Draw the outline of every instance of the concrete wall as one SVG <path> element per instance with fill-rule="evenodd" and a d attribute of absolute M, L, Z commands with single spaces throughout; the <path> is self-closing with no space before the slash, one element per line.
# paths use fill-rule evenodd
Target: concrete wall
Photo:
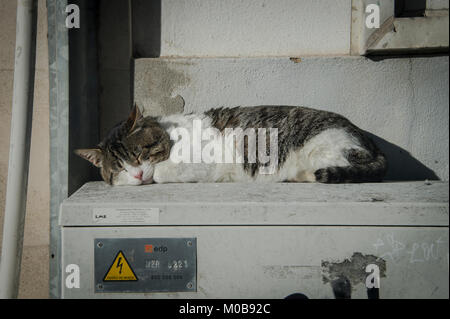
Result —
<path fill-rule="evenodd" d="M 360 57 L 350 58 L 353 5 L 360 3 L 345 0 L 333 1 L 257 0 L 253 1 L 233 0 L 164 0 L 154 1 L 132 0 L 133 51 L 136 58 L 134 92 L 135 101 L 150 115 L 155 115 L 204 110 L 214 107 L 224 106 L 273 104 L 303 105 L 341 113 L 372 135 L 391 160 L 387 178 L 392 180 L 449 179 L 448 92 L 448 57 L 404 58 L 389 59 L 376 62 Z M 382 7 L 381 22 L 393 15 L 394 1 L 386 0 Z M 428 9 L 446 9 L 445 2 L 428 0 Z M 377 1 L 362 0 L 360 6 Z M 321 58 L 304 58 L 309 55 L 325 56 Z M 440 33 L 441 29 L 434 28 L 430 34 Z M 141 57 L 160 57 L 157 59 L 138 59 Z M 296 61 L 285 57 L 299 57 Z"/>
<path fill-rule="evenodd" d="M 201 111 L 211 107 L 243 105 L 275 104 L 305 105 L 341 113 L 372 134 L 392 160 L 388 178 L 396 180 L 409 180 L 431 178 L 448 179 L 448 58 L 403 58 L 375 62 L 361 58 L 351 59 L 337 56 L 350 54 L 352 21 L 352 1 L 343 0 L 333 1 L 257 0 L 253 1 L 231 0 L 162 0 L 156 1 L 132 0 L 134 57 L 162 57 L 156 60 L 137 60 L 135 74 L 135 99 L 150 115 L 167 114 L 185 111 Z M 394 13 L 394 1 L 386 0 L 382 7 L 381 23 Z M 427 0 L 428 9 L 448 9 L 448 1 Z M 286 57 L 301 57 L 301 63 L 290 62 Z M 309 55 L 331 57 L 322 59 L 304 59 Z M 364 38 L 372 33 L 363 27 Z M 428 32 L 436 34 L 443 30 L 432 29 Z M 363 0 L 362 5 L 377 1 Z M 200 59 L 213 56 L 217 59 Z"/>
<path fill-rule="evenodd" d="M 350 47 L 351 0 L 301 0 L 254 0 L 250 1 L 240 0 L 170 0 L 144 1 L 138 0 L 133 5 L 135 18 L 141 19 L 140 25 L 141 29 L 134 40 L 140 43 L 140 56 L 152 56 L 155 50 L 154 40 L 160 41 L 160 56 L 282 56 L 309 55 L 348 55 Z M 154 12 L 157 7 L 153 2 L 160 2 L 160 12 Z M 154 32 L 160 27 L 160 36 Z M 158 20 L 160 25 L 153 23 Z"/>
<path fill-rule="evenodd" d="M 427 9 L 432 10 L 448 10 L 449 8 L 449 1 L 447 0 L 427 0 L 427 6 L 426 4 Z"/>
<path fill-rule="evenodd" d="M 220 106 L 283 105 L 301 105 L 340 113 L 360 127 L 373 135 L 375 140 L 386 154 L 390 163 L 387 179 L 398 180 L 449 179 L 449 88 L 448 77 L 449 57 L 410 58 L 388 59 L 376 62 L 362 57 L 314 57 L 297 59 L 275 58 L 250 58 L 172 59 L 168 58 L 136 60 L 135 79 L 135 100 L 144 109 L 146 115 L 157 115 L 173 113 L 182 110 L 186 112 L 201 111 Z"/>
<path fill-rule="evenodd" d="M 49 225 L 49 150 L 48 63 L 47 38 L 47 22 L 45 0 L 39 0 L 37 51 L 32 140 L 28 192 L 27 211 L 25 226 L 25 233 L 19 296 L 21 298 L 48 298 L 48 265 Z M 16 22 L 16 0 L 0 0 L 0 7 L 0 225 L 3 225 L 8 164 L 10 127 L 14 69 L 14 62 Z M 3 228 L 0 226 L 0 241 Z"/>

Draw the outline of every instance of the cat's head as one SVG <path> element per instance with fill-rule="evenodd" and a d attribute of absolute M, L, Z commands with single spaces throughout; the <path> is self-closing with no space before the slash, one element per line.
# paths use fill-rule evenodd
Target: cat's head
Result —
<path fill-rule="evenodd" d="M 170 139 L 168 134 L 158 123 L 153 117 L 143 117 L 137 106 L 135 106 L 128 118 L 111 129 L 106 137 L 96 148 L 90 149 L 76 149 L 75 153 L 100 168 L 102 177 L 107 184 L 114 185 L 135 185 L 148 184 L 153 182 L 154 165 L 169 158 L 170 148 Z"/>

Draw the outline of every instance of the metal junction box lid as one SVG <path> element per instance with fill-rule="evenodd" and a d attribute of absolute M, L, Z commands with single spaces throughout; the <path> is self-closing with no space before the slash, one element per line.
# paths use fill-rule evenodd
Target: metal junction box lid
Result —
<path fill-rule="evenodd" d="M 63 226 L 108 226 L 175 225 L 293 225 L 391 226 L 449 226 L 449 187 L 448 182 L 425 182 L 370 183 L 366 184 L 335 184 L 279 183 L 273 184 L 251 183 L 231 183 L 211 184 L 207 183 L 165 184 L 157 184 L 141 186 L 110 186 L 102 182 L 89 182 L 61 204 L 59 224 Z"/>

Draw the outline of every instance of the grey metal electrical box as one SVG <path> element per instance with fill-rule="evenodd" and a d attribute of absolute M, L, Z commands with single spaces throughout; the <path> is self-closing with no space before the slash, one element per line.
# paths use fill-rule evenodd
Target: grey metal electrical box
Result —
<path fill-rule="evenodd" d="M 172 184 L 132 187 L 111 187 L 102 182 L 92 182 L 85 185 L 61 204 L 59 221 L 62 233 L 61 285 L 63 298 L 283 298 L 293 293 L 302 293 L 311 298 L 334 298 L 338 281 L 346 280 L 352 298 L 368 298 L 367 287 L 379 287 L 379 298 L 449 298 L 449 191 L 447 182 L 423 182 L 327 185 L 323 184 Z"/>

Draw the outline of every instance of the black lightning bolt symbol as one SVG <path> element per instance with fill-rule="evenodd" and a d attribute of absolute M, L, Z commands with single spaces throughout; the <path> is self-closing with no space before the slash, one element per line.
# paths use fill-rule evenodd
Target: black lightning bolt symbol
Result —
<path fill-rule="evenodd" d="M 117 263 L 116 268 L 119 268 L 120 266 L 119 274 L 123 273 L 122 272 L 122 265 L 123 265 L 121 261 L 122 259 L 122 257 L 119 257 Z"/>

